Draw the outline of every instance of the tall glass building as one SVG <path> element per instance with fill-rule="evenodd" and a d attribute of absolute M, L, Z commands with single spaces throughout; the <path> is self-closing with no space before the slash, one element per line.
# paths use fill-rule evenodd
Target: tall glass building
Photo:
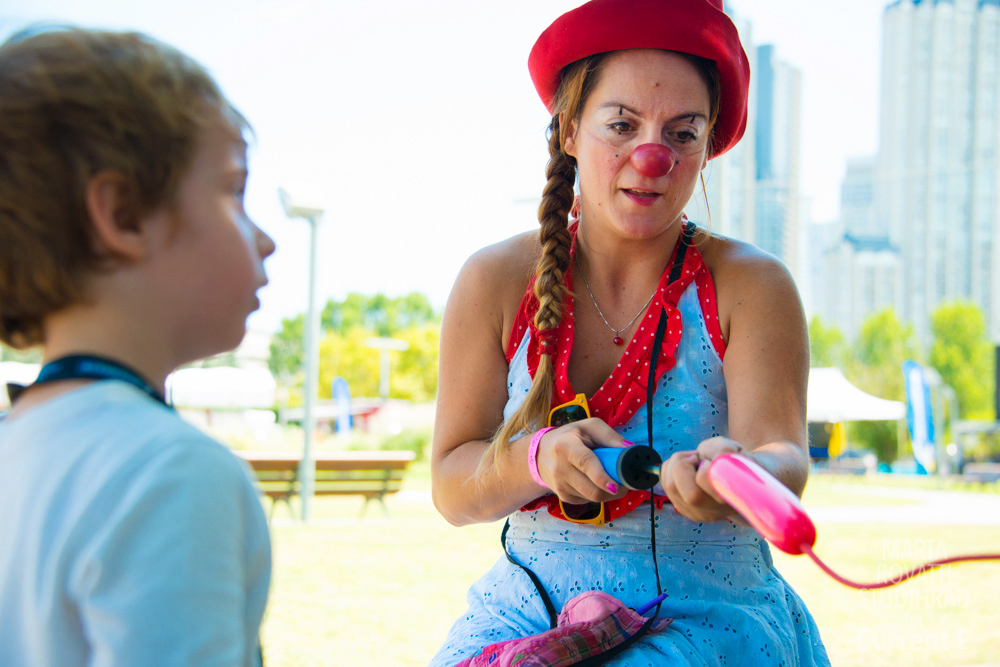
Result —
<path fill-rule="evenodd" d="M 991 337 L 1000 340 L 1000 172 L 997 161 L 1000 149 L 1000 0 L 898 0 L 887 6 L 884 14 L 879 156 L 876 171 L 876 219 L 886 223 L 890 240 L 901 251 L 902 277 L 899 312 L 913 324 L 922 341 L 928 339 L 930 314 L 939 303 L 960 298 L 975 301 L 987 315 Z M 846 132 L 851 120 L 845 119 Z"/>
<path fill-rule="evenodd" d="M 753 42 L 751 24 L 727 7 L 727 11 L 737 27 L 750 64 L 751 72 L 747 129 L 743 139 L 726 154 L 710 162 L 705 174 L 707 195 L 710 211 L 704 211 L 704 197 L 700 191 L 695 193 L 688 211 L 691 217 L 718 233 L 753 243 L 783 261 L 796 279 L 800 279 L 800 211 L 799 188 L 800 166 L 801 72 L 778 58 L 773 45 L 756 46 Z"/>
<path fill-rule="evenodd" d="M 764 45 L 757 48 L 756 117 L 755 125 L 756 181 L 756 231 L 754 242 L 762 249 L 782 259 L 794 276 L 798 274 L 798 251 L 800 216 L 799 189 L 801 117 L 801 74 L 797 69 L 778 59 L 773 45 Z"/>

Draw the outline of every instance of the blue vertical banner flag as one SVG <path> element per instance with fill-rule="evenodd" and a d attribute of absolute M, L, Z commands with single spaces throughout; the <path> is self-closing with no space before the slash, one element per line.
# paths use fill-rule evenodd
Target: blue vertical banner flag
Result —
<path fill-rule="evenodd" d="M 933 471 L 935 467 L 935 431 L 930 386 L 923 368 L 914 361 L 907 361 L 902 364 L 905 383 L 905 389 L 907 404 L 907 421 L 914 457 L 918 465 L 918 470 L 924 472 Z"/>
<path fill-rule="evenodd" d="M 335 430 L 337 434 L 350 432 L 352 426 L 351 415 L 351 397 L 348 383 L 343 377 L 336 377 L 331 384 L 331 393 L 336 405 L 336 413 Z"/>

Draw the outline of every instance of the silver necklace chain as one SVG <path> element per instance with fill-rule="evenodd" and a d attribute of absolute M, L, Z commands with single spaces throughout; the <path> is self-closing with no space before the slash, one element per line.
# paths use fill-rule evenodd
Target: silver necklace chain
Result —
<path fill-rule="evenodd" d="M 593 294 L 588 282 L 577 257 L 576 264 L 578 269 L 590 297 L 599 315 L 609 329 L 615 333 L 615 338 L 614 342 L 617 346 L 622 344 L 621 333 L 629 329 L 642 314 L 649 305 L 659 289 L 659 284 L 640 310 L 624 328 L 620 329 L 615 329 L 608 321 L 601 310 Z"/>

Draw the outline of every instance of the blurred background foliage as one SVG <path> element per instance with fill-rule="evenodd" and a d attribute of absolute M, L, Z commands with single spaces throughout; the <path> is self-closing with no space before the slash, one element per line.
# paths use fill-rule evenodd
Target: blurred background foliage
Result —
<path fill-rule="evenodd" d="M 433 400 L 436 394 L 438 374 L 438 351 L 440 335 L 440 315 L 436 313 L 425 295 L 415 292 L 401 297 L 389 297 L 383 294 L 368 296 L 356 293 L 349 294 L 341 301 L 329 300 L 322 311 L 319 374 L 320 398 L 331 399 L 331 382 L 338 376 L 347 380 L 352 396 L 374 397 L 379 395 L 380 351 L 368 346 L 366 340 L 375 337 L 392 338 L 407 342 L 408 350 L 390 352 L 391 368 L 389 398 L 425 402 Z M 288 405 L 301 405 L 304 315 L 283 319 L 281 330 L 271 339 L 269 367 L 278 383 L 288 391 Z"/>
<path fill-rule="evenodd" d="M 901 368 L 903 361 L 912 360 L 937 370 L 943 383 L 953 387 L 958 403 L 958 418 L 964 420 L 992 420 L 995 374 L 992 342 L 988 339 L 985 317 L 976 305 L 964 300 L 940 305 L 931 316 L 932 338 L 924 354 L 911 326 L 900 322 L 892 308 L 879 311 L 867 317 L 852 342 L 834 326 L 814 316 L 809 323 L 811 366 L 816 367 L 838 367 L 848 379 L 863 391 L 884 399 L 905 401 L 904 379 Z M 850 428 L 850 439 L 856 445 L 875 452 L 880 461 L 892 462 L 897 458 L 896 445 L 897 425 L 893 422 L 853 422 Z"/>

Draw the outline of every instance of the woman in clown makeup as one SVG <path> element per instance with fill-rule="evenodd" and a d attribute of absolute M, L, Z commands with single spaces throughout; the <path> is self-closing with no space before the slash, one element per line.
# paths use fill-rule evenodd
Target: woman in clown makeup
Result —
<path fill-rule="evenodd" d="M 743 452 L 800 495 L 808 473 L 805 408 L 809 345 L 801 305 L 789 273 L 776 259 L 747 244 L 721 237 L 688 221 L 683 212 L 708 162 L 737 144 L 746 127 L 749 67 L 735 28 L 717 0 L 594 0 L 560 17 L 539 37 L 528 58 L 531 77 L 552 118 L 549 133 L 550 157 L 539 215 L 541 229 L 484 248 L 467 261 L 456 282 L 444 316 L 438 404 L 432 460 L 434 502 L 444 517 L 456 526 L 509 518 L 504 531 L 506 555 L 469 590 L 469 610 L 455 624 L 432 666 L 454 665 L 473 656 L 484 646 L 545 631 L 555 623 L 554 612 L 584 591 L 598 591 L 635 610 L 662 591 L 666 595 L 654 614 L 661 620 L 617 657 L 614 665 L 829 665 L 818 631 L 805 605 L 773 567 L 767 543 L 716 496 L 706 477 L 711 460 L 726 452 Z M 664 459 L 653 493 L 621 489 L 591 450 L 598 447 L 624 447 L 651 444 Z"/>

